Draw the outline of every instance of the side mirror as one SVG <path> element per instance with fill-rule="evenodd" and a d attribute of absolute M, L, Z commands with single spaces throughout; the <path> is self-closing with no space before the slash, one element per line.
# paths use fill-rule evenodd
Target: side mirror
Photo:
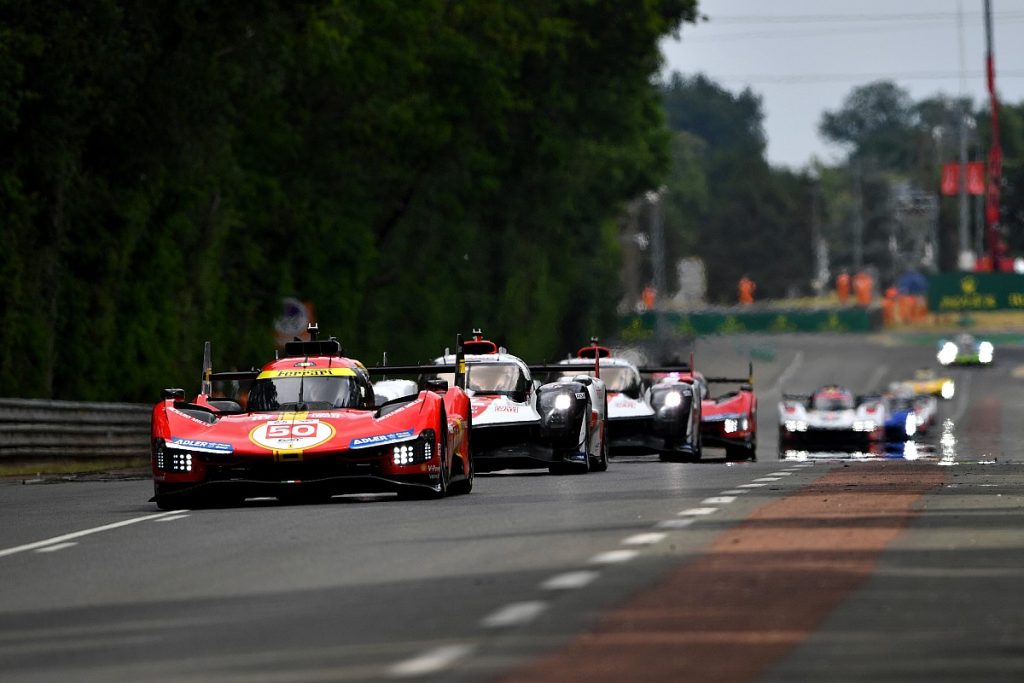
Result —
<path fill-rule="evenodd" d="M 163 400 L 172 399 L 177 402 L 184 401 L 185 397 L 184 389 L 180 388 L 166 388 L 162 390 L 161 395 Z"/>
<path fill-rule="evenodd" d="M 434 378 L 426 380 L 426 389 L 433 392 L 442 393 L 447 391 L 449 387 L 449 384 L 447 380 L 438 378 Z"/>

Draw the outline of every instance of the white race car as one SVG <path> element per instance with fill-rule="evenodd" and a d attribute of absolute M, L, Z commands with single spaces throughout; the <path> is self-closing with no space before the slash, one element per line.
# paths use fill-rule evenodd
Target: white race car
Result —
<path fill-rule="evenodd" d="M 867 447 L 869 443 L 883 438 L 886 420 L 885 402 L 879 395 L 857 398 L 848 389 L 835 385 L 826 385 L 810 395 L 784 394 L 779 406 L 779 451 L 793 450 L 838 449 Z"/>
<path fill-rule="evenodd" d="M 607 399 L 605 382 L 584 371 L 542 385 L 533 380 L 529 366 L 522 360 L 482 337 L 480 330 L 474 330 L 474 340 L 465 342 L 466 386 L 472 407 L 472 443 L 474 463 L 478 473 L 509 468 L 533 468 L 546 467 L 553 473 L 603 471 L 608 467 L 608 446 L 606 437 Z M 456 355 L 447 354 L 436 359 L 434 364 L 451 366 L 456 362 Z M 439 373 L 428 378 L 439 378 L 454 382 L 454 373 Z"/>
<path fill-rule="evenodd" d="M 608 417 L 609 439 L 613 447 L 636 448 L 658 453 L 665 460 L 681 457 L 696 459 L 701 457 L 701 439 L 700 430 L 701 410 L 700 389 L 696 388 L 688 367 L 650 369 L 640 368 L 625 358 L 615 357 L 607 347 L 599 346 L 596 339 L 591 339 L 591 345 L 581 348 L 574 358 L 565 359 L 556 365 L 532 366 L 537 370 L 568 377 L 580 372 L 594 373 L 598 371 L 608 390 Z M 660 371 L 663 376 L 651 386 L 645 387 L 642 377 L 644 370 L 654 373 Z"/>

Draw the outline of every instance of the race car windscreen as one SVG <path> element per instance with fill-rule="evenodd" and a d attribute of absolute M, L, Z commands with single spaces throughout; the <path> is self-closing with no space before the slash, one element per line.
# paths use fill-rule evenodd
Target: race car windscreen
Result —
<path fill-rule="evenodd" d="M 608 391 L 639 395 L 640 387 L 639 377 L 629 367 L 601 367 L 600 374 Z M 593 365 L 580 365 L 572 370 L 568 370 L 561 373 L 562 377 L 571 377 L 582 374 L 594 375 Z"/>
<path fill-rule="evenodd" d="M 476 394 L 497 394 L 510 395 L 518 391 L 526 391 L 528 384 L 518 365 L 511 363 L 471 363 L 467 364 L 466 375 L 467 388 Z M 454 373 L 437 373 L 432 375 L 421 376 L 421 381 L 429 379 L 439 379 L 446 380 L 450 386 L 454 386 Z"/>
<path fill-rule="evenodd" d="M 361 396 L 358 385 L 351 377 L 298 377 L 257 379 L 254 383 L 249 395 L 248 408 L 254 412 L 266 412 L 284 410 L 321 410 L 337 408 L 361 408 Z"/>
<path fill-rule="evenodd" d="M 846 395 L 816 395 L 813 400 L 812 407 L 814 410 L 825 411 L 838 411 L 854 409 L 854 402 L 852 396 Z"/>

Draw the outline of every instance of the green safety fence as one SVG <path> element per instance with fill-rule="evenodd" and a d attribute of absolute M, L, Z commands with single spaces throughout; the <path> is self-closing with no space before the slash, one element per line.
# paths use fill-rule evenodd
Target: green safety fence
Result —
<path fill-rule="evenodd" d="M 707 310 L 684 313 L 668 312 L 663 314 L 666 332 L 671 335 L 688 336 L 747 333 L 850 332 L 866 332 L 879 329 L 882 323 L 880 310 L 855 307 L 831 309 L 809 309 Z M 655 312 L 647 312 L 620 318 L 620 336 L 625 341 L 640 341 L 655 338 L 657 319 Z"/>

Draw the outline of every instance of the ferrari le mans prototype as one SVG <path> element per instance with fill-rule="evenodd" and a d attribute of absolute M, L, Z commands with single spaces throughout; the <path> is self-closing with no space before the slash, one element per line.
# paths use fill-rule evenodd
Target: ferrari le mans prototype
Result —
<path fill-rule="evenodd" d="M 152 413 L 152 467 L 155 489 L 154 502 L 163 509 L 210 504 L 236 503 L 252 496 L 275 496 L 284 501 L 323 501 L 335 494 L 389 490 L 411 497 L 442 497 L 448 493 L 468 493 L 474 484 L 469 432 L 470 404 L 457 369 L 454 383 L 432 382 L 427 389 L 377 405 L 369 372 L 360 362 L 344 357 L 337 339 L 316 340 L 316 328 L 311 326 L 312 341 L 289 341 L 282 356 L 258 371 L 212 374 L 207 343 L 202 388 L 194 400 L 185 402 L 183 389 L 166 389 Z M 245 409 L 239 402 L 212 397 L 212 384 L 218 380 L 251 382 Z"/>
<path fill-rule="evenodd" d="M 839 448 L 866 448 L 870 442 L 881 439 L 885 430 L 886 414 L 884 399 L 878 395 L 856 398 L 848 389 L 830 384 L 809 395 L 784 394 L 779 407 L 779 451 Z"/>
<path fill-rule="evenodd" d="M 491 341 L 484 339 L 480 330 L 474 330 L 474 340 L 465 342 L 466 384 L 472 407 L 471 427 L 475 462 L 479 472 L 511 468 L 533 468 L 546 467 L 553 473 L 581 473 L 606 470 L 608 466 L 606 423 L 608 411 L 605 382 L 583 370 L 542 385 L 532 379 L 530 366 Z M 456 359 L 447 354 L 435 360 L 438 365 L 448 365 Z M 428 376 L 451 379 L 451 374 L 439 373 Z"/>
<path fill-rule="evenodd" d="M 700 428 L 701 403 L 697 396 L 689 366 L 677 366 L 669 368 L 640 368 L 623 358 L 613 357 L 611 350 L 598 344 L 596 339 L 592 339 L 591 344 L 578 350 L 576 357 L 564 360 L 555 365 L 533 366 L 534 370 L 568 376 L 581 371 L 600 375 L 608 389 L 608 417 L 610 442 L 615 447 L 636 448 L 657 452 L 663 461 L 682 457 L 700 459 L 702 451 Z M 642 373 L 654 373 L 661 371 L 663 377 L 645 390 L 642 379 Z"/>
<path fill-rule="evenodd" d="M 700 385 L 706 396 L 702 402 L 702 416 L 701 427 L 705 445 L 724 447 L 728 460 L 738 460 L 743 459 L 756 460 L 757 436 L 757 401 L 753 389 L 753 369 L 751 364 L 746 378 L 705 377 Z M 712 399 L 706 387 L 711 384 L 739 384 L 738 388 Z"/>
<path fill-rule="evenodd" d="M 956 336 L 953 340 L 942 339 L 938 343 L 937 361 L 943 366 L 956 365 L 978 365 L 982 366 L 989 365 L 993 362 L 994 352 L 994 345 L 988 340 L 977 340 L 974 336 L 965 333 Z"/>

